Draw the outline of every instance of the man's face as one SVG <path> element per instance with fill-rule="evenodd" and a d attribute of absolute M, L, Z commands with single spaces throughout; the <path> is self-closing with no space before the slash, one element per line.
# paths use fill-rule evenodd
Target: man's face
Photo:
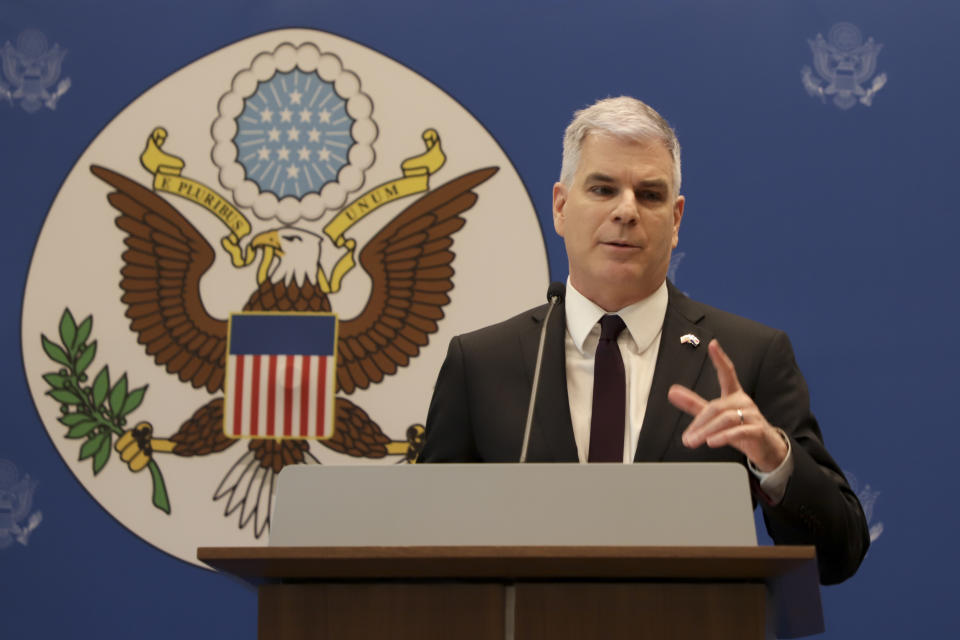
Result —
<path fill-rule="evenodd" d="M 587 135 L 582 145 L 579 164 L 570 187 L 558 182 L 553 188 L 553 213 L 555 230 L 564 239 L 569 262 L 571 283 L 582 294 L 608 311 L 616 310 L 647 297 L 657 289 L 665 279 L 672 249 L 677 246 L 679 225 L 683 214 L 684 198 L 674 196 L 672 159 L 665 145 L 657 139 L 644 142 L 626 141 L 603 133 Z"/>

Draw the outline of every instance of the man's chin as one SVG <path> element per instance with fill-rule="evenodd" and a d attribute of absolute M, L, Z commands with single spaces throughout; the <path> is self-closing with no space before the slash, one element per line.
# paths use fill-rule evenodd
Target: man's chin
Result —
<path fill-rule="evenodd" d="M 663 282 L 664 278 L 651 278 L 649 274 L 638 268 L 622 268 L 626 265 L 614 265 L 614 268 L 605 269 L 582 284 L 572 277 L 571 282 L 578 291 L 592 301 L 608 311 L 614 311 L 644 299 L 656 291 Z"/>

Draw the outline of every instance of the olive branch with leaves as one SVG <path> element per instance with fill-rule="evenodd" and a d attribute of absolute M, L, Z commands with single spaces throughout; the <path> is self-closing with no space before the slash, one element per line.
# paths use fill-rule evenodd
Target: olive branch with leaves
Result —
<path fill-rule="evenodd" d="M 90 315 L 77 325 L 69 308 L 65 308 L 60 320 L 59 329 L 60 345 L 41 334 L 42 347 L 49 358 L 63 366 L 58 372 L 45 374 L 43 378 L 51 388 L 46 394 L 61 404 L 61 415 L 57 420 L 68 428 L 66 437 L 72 439 L 87 439 L 80 448 L 79 460 L 92 458 L 93 472 L 96 476 L 105 466 L 111 455 L 113 435 L 123 436 L 128 415 L 140 406 L 146 393 L 147 385 L 129 391 L 126 372 L 111 386 L 108 366 L 104 365 L 89 385 L 86 372 L 93 361 L 97 350 L 97 340 L 89 341 L 94 321 Z M 162 474 L 154 459 L 148 461 L 153 485 L 153 506 L 170 514 L 170 504 Z"/>

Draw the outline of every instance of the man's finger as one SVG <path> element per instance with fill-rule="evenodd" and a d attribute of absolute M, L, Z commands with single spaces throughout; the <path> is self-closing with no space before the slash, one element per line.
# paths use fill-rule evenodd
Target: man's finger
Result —
<path fill-rule="evenodd" d="M 715 448 L 723 446 L 734 446 L 739 439 L 749 437 L 757 428 L 753 425 L 744 425 L 718 431 L 707 436 L 704 440 L 708 447 Z"/>
<path fill-rule="evenodd" d="M 733 363 L 721 347 L 718 340 L 714 339 L 709 343 L 708 350 L 712 362 L 717 372 L 718 380 L 722 396 L 730 395 L 741 390 L 741 387 Z"/>
<path fill-rule="evenodd" d="M 708 411 L 701 412 L 687 428 L 684 432 L 682 439 L 684 444 L 689 447 L 694 448 L 708 442 L 717 434 L 741 425 L 737 412 L 732 410 L 714 411 L 711 416 Z M 714 403 L 713 408 L 719 408 Z"/>
<path fill-rule="evenodd" d="M 717 414 L 726 409 L 725 404 L 728 404 L 731 398 L 722 398 L 709 401 L 688 388 L 681 385 L 673 385 L 668 392 L 668 400 L 677 408 L 692 416 L 692 420 L 683 433 L 688 439 L 691 434 L 695 434 L 706 424 L 715 418 Z"/>
<path fill-rule="evenodd" d="M 695 392 L 681 385 L 673 384 L 668 391 L 668 399 L 672 405 L 690 415 L 696 415 L 701 412 L 707 404 L 707 401 Z"/>

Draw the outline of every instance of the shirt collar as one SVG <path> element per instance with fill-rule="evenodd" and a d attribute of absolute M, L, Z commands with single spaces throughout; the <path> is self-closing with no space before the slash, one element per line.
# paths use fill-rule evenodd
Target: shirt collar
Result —
<path fill-rule="evenodd" d="M 640 353 L 644 352 L 661 332 L 666 312 L 669 297 L 665 280 L 658 289 L 648 297 L 615 312 L 623 319 L 630 334 Z M 572 285 L 568 275 L 564 302 L 567 330 L 578 350 L 585 355 L 584 346 L 588 337 L 606 311 L 585 297 Z"/>

